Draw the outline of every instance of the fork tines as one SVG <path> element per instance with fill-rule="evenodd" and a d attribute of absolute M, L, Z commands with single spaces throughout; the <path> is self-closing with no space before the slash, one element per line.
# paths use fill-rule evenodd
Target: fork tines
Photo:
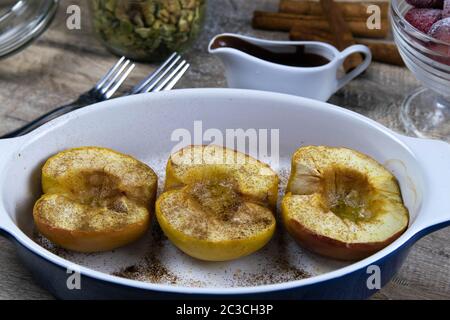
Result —
<path fill-rule="evenodd" d="M 103 99 L 110 99 L 126 79 L 134 68 L 135 68 L 135 64 L 129 60 L 122 57 L 105 75 L 102 79 L 100 79 L 97 83 L 94 88 L 95 91 L 99 92 Z"/>
<path fill-rule="evenodd" d="M 131 90 L 130 94 L 144 93 L 149 92 L 157 92 L 162 91 L 171 90 L 180 79 L 190 66 L 178 53 L 173 53 L 160 67 L 150 74 L 147 78 L 142 81 Z"/>

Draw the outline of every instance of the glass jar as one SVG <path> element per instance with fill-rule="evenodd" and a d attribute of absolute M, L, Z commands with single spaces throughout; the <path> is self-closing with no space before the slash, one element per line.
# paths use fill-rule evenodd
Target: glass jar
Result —
<path fill-rule="evenodd" d="M 161 61 L 175 51 L 182 52 L 189 48 L 200 32 L 203 24 L 206 4 L 206 0 L 92 0 L 92 13 L 95 30 L 109 50 L 116 54 L 125 56 L 133 60 L 153 62 Z"/>

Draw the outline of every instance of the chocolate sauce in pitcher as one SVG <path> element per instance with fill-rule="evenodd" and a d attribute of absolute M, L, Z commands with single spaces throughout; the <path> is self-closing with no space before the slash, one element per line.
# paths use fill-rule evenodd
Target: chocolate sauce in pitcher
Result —
<path fill-rule="evenodd" d="M 291 52 L 275 52 L 268 49 L 236 37 L 226 36 L 222 36 L 215 39 L 211 46 L 212 49 L 225 48 L 232 48 L 246 53 L 250 55 L 273 63 L 296 67 L 315 67 L 322 66 L 330 62 L 326 57 L 317 54 L 305 52 L 305 46 L 301 45 L 291 45 L 295 49 Z"/>

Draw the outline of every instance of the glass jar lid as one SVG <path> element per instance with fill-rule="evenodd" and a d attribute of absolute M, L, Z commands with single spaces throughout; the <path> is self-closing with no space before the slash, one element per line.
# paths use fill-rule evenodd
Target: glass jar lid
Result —
<path fill-rule="evenodd" d="M 0 0 L 0 57 L 4 57 L 14 53 L 22 49 L 38 37 L 48 27 L 56 12 L 58 0 Z"/>

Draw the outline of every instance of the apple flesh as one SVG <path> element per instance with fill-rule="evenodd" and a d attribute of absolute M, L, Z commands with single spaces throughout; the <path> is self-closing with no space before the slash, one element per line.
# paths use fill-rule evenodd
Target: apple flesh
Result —
<path fill-rule="evenodd" d="M 278 191 L 278 177 L 268 166 L 245 154 L 217 146 L 190 146 L 171 155 L 167 165 L 165 191 L 156 201 L 156 216 L 163 231 L 174 245 L 187 254 L 198 259 L 209 261 L 227 261 L 251 254 L 264 246 L 271 238 L 275 230 L 276 221 L 273 212 L 276 206 Z"/>
<path fill-rule="evenodd" d="M 150 211 L 153 207 L 156 196 L 157 182 L 157 176 L 150 167 L 127 155 L 122 154 L 109 149 L 97 147 L 82 147 L 63 151 L 48 159 L 42 170 L 42 186 L 44 193 L 34 206 L 33 215 L 35 223 L 39 232 L 56 244 L 66 249 L 82 252 L 94 252 L 110 250 L 127 244 L 134 241 L 145 233 L 149 226 L 150 220 Z"/>
<path fill-rule="evenodd" d="M 401 235 L 407 229 L 409 218 L 408 212 L 403 203 L 399 187 L 395 177 L 376 161 L 351 149 L 317 146 L 299 148 L 292 158 L 292 170 L 288 185 L 287 192 L 282 201 L 282 216 L 285 227 L 298 243 L 309 250 L 327 257 L 343 260 L 357 260 L 368 256 L 385 247 Z"/>

